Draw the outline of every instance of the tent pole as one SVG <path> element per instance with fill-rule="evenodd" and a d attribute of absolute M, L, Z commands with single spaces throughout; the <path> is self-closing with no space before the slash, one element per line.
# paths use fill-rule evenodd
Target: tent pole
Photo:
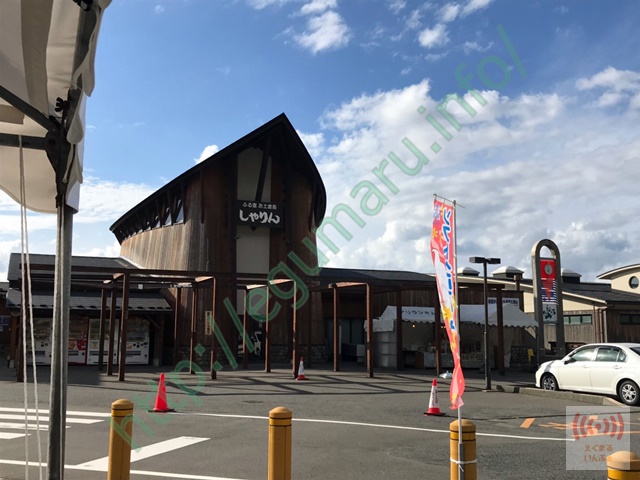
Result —
<path fill-rule="evenodd" d="M 73 220 L 73 209 L 62 199 L 58 205 L 54 292 L 54 304 L 52 334 L 52 360 L 50 390 L 50 405 L 47 467 L 49 480 L 64 480 L 65 435 L 67 390 L 67 359 L 69 324 L 69 308 L 71 265 L 71 255 Z"/>

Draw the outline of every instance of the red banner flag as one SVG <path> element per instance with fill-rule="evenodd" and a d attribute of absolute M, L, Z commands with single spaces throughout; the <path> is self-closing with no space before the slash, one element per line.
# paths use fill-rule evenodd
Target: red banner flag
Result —
<path fill-rule="evenodd" d="M 457 317 L 456 281 L 455 260 L 455 207 L 435 198 L 431 240 L 431 251 L 435 270 L 442 315 L 448 336 L 454 363 L 454 369 L 450 391 L 451 408 L 456 409 L 463 405 L 462 397 L 465 387 L 465 381 L 461 367 L 460 354 L 460 337 L 458 328 L 459 324 Z"/>

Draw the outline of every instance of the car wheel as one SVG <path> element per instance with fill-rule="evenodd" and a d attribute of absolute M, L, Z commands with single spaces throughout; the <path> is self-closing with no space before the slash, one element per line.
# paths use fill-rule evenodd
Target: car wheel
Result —
<path fill-rule="evenodd" d="M 545 390 L 550 390 L 555 391 L 559 390 L 556 378 L 551 374 L 547 373 L 542 376 L 541 383 L 541 387 Z"/>
<path fill-rule="evenodd" d="M 639 405 L 638 404 L 640 400 L 640 392 L 637 384 L 630 380 L 626 380 L 621 382 L 618 388 L 618 396 L 621 401 L 625 404 L 631 406 Z"/>

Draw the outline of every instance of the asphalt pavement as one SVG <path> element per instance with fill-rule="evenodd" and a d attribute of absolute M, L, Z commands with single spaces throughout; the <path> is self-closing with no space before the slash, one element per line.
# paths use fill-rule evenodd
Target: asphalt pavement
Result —
<path fill-rule="evenodd" d="M 408 369 L 402 372 L 379 370 L 369 379 L 364 366 L 351 364 L 334 373 L 330 365 L 316 365 L 306 368 L 307 381 L 295 381 L 288 366 L 276 366 L 266 374 L 258 364 L 249 370 L 222 370 L 215 381 L 207 376 L 144 366 L 128 366 L 125 383 L 92 367 L 69 367 L 66 479 L 91 480 L 105 477 L 105 458 L 108 452 L 108 417 L 111 402 L 124 397 L 136 403 L 133 440 L 132 479 L 159 478 L 205 480 L 250 480 L 266 478 L 267 464 L 268 411 L 280 405 L 293 411 L 293 479 L 335 479 L 344 480 L 449 478 L 449 426 L 457 417 L 457 412 L 448 408 L 449 379 L 437 378 L 441 416 L 426 416 L 435 371 Z M 533 388 L 534 376 L 532 372 L 508 371 L 503 377 L 492 371 L 492 391 L 485 391 L 485 373 L 467 369 L 463 416 L 477 424 L 478 479 L 605 479 L 606 472 L 566 470 L 568 460 L 566 432 L 570 425 L 566 407 L 603 408 L 603 396 L 561 397 L 569 392 L 544 392 Z M 25 479 L 24 438 L 0 439 L 0 479 Z M 0 371 L 0 434 L 4 415 L 12 417 L 23 412 L 23 386 L 15 382 L 14 372 L 2 367 Z M 150 413 L 157 395 L 159 373 L 166 374 L 167 400 L 177 412 L 165 414 Z M 47 408 L 50 369 L 37 367 L 41 410 Z M 29 462 L 37 458 L 36 432 L 30 431 Z M 607 403 L 607 415 L 617 414 L 619 406 Z M 638 451 L 634 435 L 628 435 L 631 451 Z M 632 409 L 631 420 L 640 424 L 638 409 Z M 41 433 L 42 451 L 46 453 L 46 430 Z M 37 468 L 31 467 L 32 478 L 37 478 Z"/>

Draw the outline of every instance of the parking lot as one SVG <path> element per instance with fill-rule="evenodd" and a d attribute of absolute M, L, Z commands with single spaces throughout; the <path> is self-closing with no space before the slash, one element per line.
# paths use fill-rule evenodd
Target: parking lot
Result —
<path fill-rule="evenodd" d="M 104 479 L 108 449 L 108 415 L 111 402 L 124 397 L 136 403 L 132 465 L 132 478 L 238 479 L 249 480 L 265 478 L 267 470 L 268 411 L 280 405 L 293 411 L 293 479 L 402 479 L 429 478 L 449 478 L 449 425 L 458 414 L 448 409 L 448 380 L 439 379 L 439 401 L 445 417 L 428 417 L 423 414 L 428 409 L 433 371 L 379 372 L 371 379 L 360 367 L 338 373 L 326 368 L 306 368 L 308 382 L 295 382 L 288 368 L 277 368 L 268 374 L 258 370 L 220 372 L 218 380 L 213 381 L 184 373 L 175 376 L 167 372 L 167 396 L 176 413 L 168 414 L 149 413 L 154 401 L 159 372 L 148 367 L 132 369 L 123 383 L 87 367 L 70 367 L 69 383 L 68 422 L 66 463 L 68 479 Z M 566 407 L 604 403 L 601 397 L 581 397 L 565 392 L 528 391 L 534 377 L 531 373 L 513 372 L 493 377 L 493 391 L 483 392 L 484 376 L 469 370 L 462 414 L 477 425 L 478 478 L 493 479 L 605 479 L 605 472 L 565 471 L 566 430 L 572 428 L 565 414 Z M 24 437 L 0 440 L 0 479 L 24 479 Z M 5 377 L 1 382 L 0 416 L 22 412 L 22 386 Z M 49 369 L 39 368 L 41 408 L 46 408 Z M 29 459 L 37 461 L 36 434 L 31 430 Z M 640 422 L 640 410 L 632 409 L 632 422 Z M 637 445 L 636 434 L 630 434 L 632 451 Z M 608 406 L 613 414 L 620 408 L 612 401 Z M 46 446 L 46 431 L 41 440 Z"/>

